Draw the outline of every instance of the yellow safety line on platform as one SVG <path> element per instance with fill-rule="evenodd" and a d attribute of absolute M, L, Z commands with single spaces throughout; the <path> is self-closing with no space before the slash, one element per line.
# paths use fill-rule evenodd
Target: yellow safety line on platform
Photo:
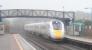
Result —
<path fill-rule="evenodd" d="M 17 38 L 15 33 L 14 35 L 13 35 L 15 40 L 16 40 L 17 45 L 18 45 L 20 50 L 24 50 Z"/>

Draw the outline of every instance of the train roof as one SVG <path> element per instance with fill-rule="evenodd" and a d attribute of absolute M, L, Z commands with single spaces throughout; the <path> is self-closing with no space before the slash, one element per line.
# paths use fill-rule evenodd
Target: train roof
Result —
<path fill-rule="evenodd" d="M 62 21 L 58 20 L 51 20 L 49 21 L 41 22 L 35 23 L 24 24 L 26 25 L 24 26 L 33 25 L 42 24 L 49 23 L 53 21 L 60 21 L 62 24 Z"/>

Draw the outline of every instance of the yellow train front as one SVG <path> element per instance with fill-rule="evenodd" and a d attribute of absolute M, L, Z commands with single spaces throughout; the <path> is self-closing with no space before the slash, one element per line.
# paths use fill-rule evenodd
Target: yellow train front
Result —
<path fill-rule="evenodd" d="M 63 39 L 64 37 L 64 26 L 63 22 L 59 21 L 52 21 L 51 26 L 52 24 L 51 30 L 52 34 L 51 32 L 51 39 L 55 41 L 59 41 Z"/>

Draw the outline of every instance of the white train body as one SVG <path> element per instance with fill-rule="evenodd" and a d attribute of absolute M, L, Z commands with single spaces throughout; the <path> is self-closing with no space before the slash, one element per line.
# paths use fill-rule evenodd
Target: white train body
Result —
<path fill-rule="evenodd" d="M 54 40 L 59 40 L 63 39 L 64 35 L 64 26 L 63 22 L 62 22 L 58 20 L 52 20 L 50 21 L 38 23 L 34 23 L 26 24 L 24 27 L 25 30 L 33 34 L 38 35 L 42 35 L 44 37 L 49 39 L 50 38 Z M 36 33 L 33 33 L 34 32 Z"/>

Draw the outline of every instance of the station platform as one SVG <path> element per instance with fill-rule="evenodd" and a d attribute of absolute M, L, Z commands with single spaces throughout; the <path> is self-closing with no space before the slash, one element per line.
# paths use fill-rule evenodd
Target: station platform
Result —
<path fill-rule="evenodd" d="M 77 36 L 66 35 L 65 38 L 67 38 L 73 40 L 80 42 L 85 43 L 92 45 L 92 39 L 90 38 L 85 37 Z"/>
<path fill-rule="evenodd" d="M 5 35 L 0 35 L 0 50 L 37 50 L 35 48 L 24 39 L 18 34 L 3 34 Z"/>

